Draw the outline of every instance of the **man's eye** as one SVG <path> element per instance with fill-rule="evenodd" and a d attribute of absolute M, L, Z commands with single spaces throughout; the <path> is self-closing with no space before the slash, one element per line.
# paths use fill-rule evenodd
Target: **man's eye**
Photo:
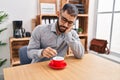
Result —
<path fill-rule="evenodd" d="M 69 24 L 73 24 L 73 22 L 68 22 Z"/>
<path fill-rule="evenodd" d="M 63 19 L 64 21 L 68 21 L 64 18 Z"/>

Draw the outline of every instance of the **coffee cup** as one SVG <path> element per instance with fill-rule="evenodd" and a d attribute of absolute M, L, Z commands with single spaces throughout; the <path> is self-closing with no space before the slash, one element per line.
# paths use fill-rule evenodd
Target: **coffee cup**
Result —
<path fill-rule="evenodd" d="M 54 57 L 53 57 L 52 61 L 51 61 L 53 65 L 53 66 L 58 67 L 59 67 L 63 66 L 65 62 L 64 61 L 64 57 L 58 56 Z"/>

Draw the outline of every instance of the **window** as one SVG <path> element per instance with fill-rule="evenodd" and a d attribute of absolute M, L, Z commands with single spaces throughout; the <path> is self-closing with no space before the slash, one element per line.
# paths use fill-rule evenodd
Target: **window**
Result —
<path fill-rule="evenodd" d="M 120 53 L 120 39 L 119 37 L 120 33 L 119 29 L 120 31 L 120 7 L 119 3 L 120 5 L 120 0 L 98 0 L 98 4 L 97 15 L 97 27 L 96 34 L 96 38 L 105 39 L 108 41 L 108 46 L 112 52 Z"/>

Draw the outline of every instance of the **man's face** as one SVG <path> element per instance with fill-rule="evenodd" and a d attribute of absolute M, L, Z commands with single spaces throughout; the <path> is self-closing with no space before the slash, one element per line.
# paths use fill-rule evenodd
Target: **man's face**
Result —
<path fill-rule="evenodd" d="M 72 16 L 67 13 L 67 11 L 64 11 L 63 13 L 62 11 L 59 17 L 59 24 L 58 28 L 59 32 L 64 33 L 67 29 L 71 28 L 74 24 L 74 22 L 76 18 L 77 17 Z"/>

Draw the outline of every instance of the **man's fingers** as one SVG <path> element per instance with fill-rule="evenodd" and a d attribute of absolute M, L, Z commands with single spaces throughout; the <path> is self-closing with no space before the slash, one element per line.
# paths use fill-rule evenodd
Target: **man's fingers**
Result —
<path fill-rule="evenodd" d="M 49 58 L 53 56 L 48 53 L 45 53 L 45 56 L 43 56 Z"/>
<path fill-rule="evenodd" d="M 49 49 L 48 47 L 49 51 L 53 56 L 57 54 L 57 51 L 56 50 L 49 47 Z"/>
<path fill-rule="evenodd" d="M 53 51 L 49 51 L 48 54 L 52 55 L 50 56 L 55 56 L 56 55 Z"/>
<path fill-rule="evenodd" d="M 45 57 L 50 58 L 56 55 L 57 53 L 57 51 L 56 50 L 49 47 L 48 46 L 45 50 L 44 48 L 42 55 Z"/>

